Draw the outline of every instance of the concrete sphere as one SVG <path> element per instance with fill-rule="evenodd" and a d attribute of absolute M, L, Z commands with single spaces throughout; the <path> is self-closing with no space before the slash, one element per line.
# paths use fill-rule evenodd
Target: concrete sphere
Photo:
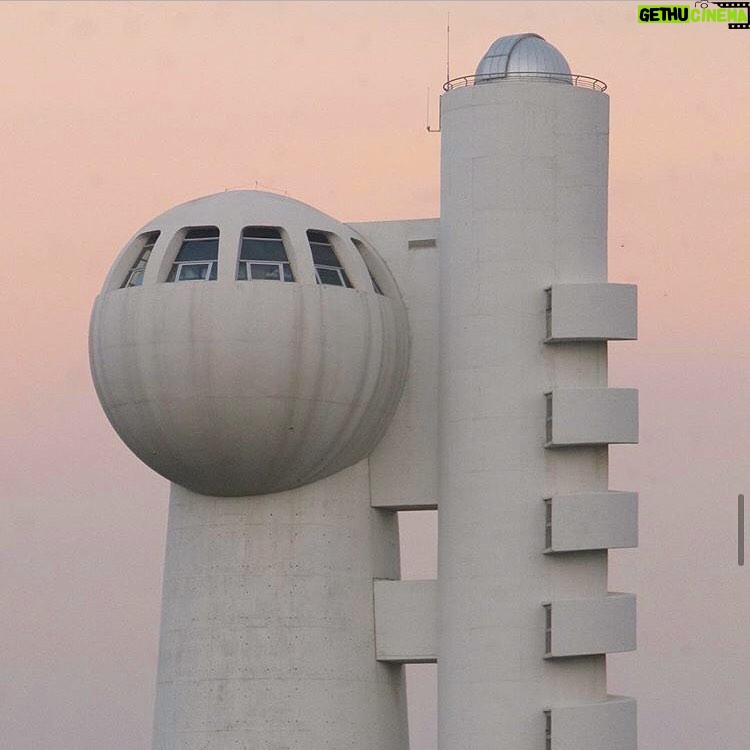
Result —
<path fill-rule="evenodd" d="M 369 454 L 384 432 L 400 398 L 408 366 L 409 340 L 406 312 L 396 284 L 385 263 L 356 231 L 313 208 L 293 199 L 259 191 L 230 191 L 178 205 L 142 227 L 119 255 L 94 306 L 90 330 L 90 358 L 94 385 L 108 419 L 129 448 L 150 467 L 174 483 L 205 495 L 238 496 L 271 493 L 305 485 L 352 465 Z M 292 280 L 242 279 L 240 248 L 245 227 L 274 228 L 282 238 Z M 216 279 L 168 281 L 179 252 L 191 228 L 219 229 Z M 326 234 L 352 288 L 318 283 L 307 230 Z M 159 232 L 137 285 L 125 286 L 154 232 Z"/>

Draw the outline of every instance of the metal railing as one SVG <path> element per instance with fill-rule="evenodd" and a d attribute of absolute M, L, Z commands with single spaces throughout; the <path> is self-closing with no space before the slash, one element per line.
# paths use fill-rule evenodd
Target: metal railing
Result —
<path fill-rule="evenodd" d="M 490 82 L 510 80 L 554 81 L 571 84 L 575 86 L 602 92 L 607 89 L 607 83 L 592 77 L 574 74 L 556 73 L 540 71 L 536 72 L 530 71 L 528 72 L 513 72 L 464 76 L 451 79 L 443 85 L 443 90 L 447 91 L 457 88 Z"/>

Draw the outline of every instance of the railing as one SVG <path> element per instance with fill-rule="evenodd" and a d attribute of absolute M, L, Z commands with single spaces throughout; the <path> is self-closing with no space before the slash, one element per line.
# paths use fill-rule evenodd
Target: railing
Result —
<path fill-rule="evenodd" d="M 457 77 L 446 82 L 443 87 L 445 92 L 456 88 L 503 80 L 520 80 L 553 81 L 570 84 L 579 87 L 586 88 L 601 92 L 606 91 L 607 83 L 592 77 L 574 74 L 543 72 L 522 72 L 492 73 Z"/>

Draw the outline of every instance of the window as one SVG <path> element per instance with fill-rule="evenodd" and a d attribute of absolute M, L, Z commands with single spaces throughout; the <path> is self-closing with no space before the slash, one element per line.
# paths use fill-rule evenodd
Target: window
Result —
<path fill-rule="evenodd" d="M 546 297 L 546 307 L 545 311 L 546 327 L 546 337 L 551 339 L 552 333 L 552 292 L 551 288 L 545 289 Z"/>
<path fill-rule="evenodd" d="M 362 257 L 368 270 L 374 289 L 377 294 L 384 295 L 382 290 L 371 270 L 367 257 L 367 249 L 361 242 L 353 238 L 352 237 L 352 242 Z"/>
<path fill-rule="evenodd" d="M 275 280 L 294 281 L 292 270 L 279 229 L 271 227 L 245 227 L 242 233 L 239 262 L 237 272 L 237 280 Z"/>
<path fill-rule="evenodd" d="M 328 235 L 322 231 L 308 230 L 307 237 L 311 248 L 317 281 L 319 284 L 341 286 L 352 288 L 352 285 L 343 267 L 339 261 Z"/>
<path fill-rule="evenodd" d="M 219 231 L 217 227 L 201 227 L 189 229 L 186 233 L 174 262 L 167 278 L 167 282 L 195 280 L 217 280 L 218 262 Z"/>
<path fill-rule="evenodd" d="M 545 549 L 551 549 L 552 545 L 552 504 L 551 499 L 545 499 Z"/>
<path fill-rule="evenodd" d="M 552 750 L 552 718 L 551 711 L 547 710 L 543 713 L 545 713 L 545 746 L 546 750 Z"/>
<path fill-rule="evenodd" d="M 152 250 L 156 241 L 160 234 L 159 230 L 142 235 L 142 239 L 144 243 L 140 252 L 135 262 L 129 271 L 121 288 L 140 286 L 142 284 L 146 266 Z"/>
<path fill-rule="evenodd" d="M 544 604 L 545 616 L 545 653 L 550 654 L 552 650 L 552 615 L 551 604 Z"/>
<path fill-rule="evenodd" d="M 546 443 L 552 443 L 553 437 L 553 411 L 552 394 L 550 393 L 545 394 L 546 404 Z"/>

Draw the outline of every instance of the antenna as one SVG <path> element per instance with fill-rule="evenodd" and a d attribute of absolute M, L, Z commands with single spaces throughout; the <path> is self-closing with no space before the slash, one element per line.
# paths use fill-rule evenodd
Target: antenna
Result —
<path fill-rule="evenodd" d="M 450 12 L 448 12 L 447 17 L 446 42 L 446 81 L 451 81 L 450 74 Z"/>

